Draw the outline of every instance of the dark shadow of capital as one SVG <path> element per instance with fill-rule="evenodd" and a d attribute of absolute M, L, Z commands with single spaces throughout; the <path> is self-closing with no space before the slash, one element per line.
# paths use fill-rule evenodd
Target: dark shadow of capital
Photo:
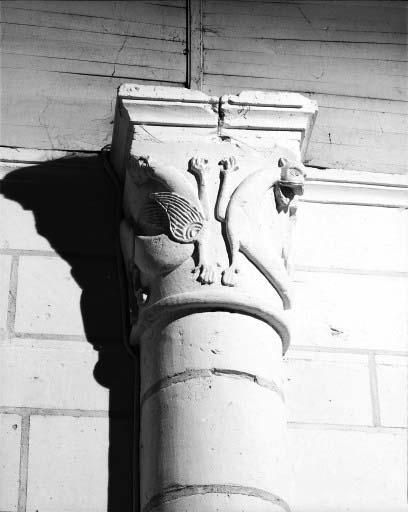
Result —
<path fill-rule="evenodd" d="M 81 311 L 87 339 L 98 352 L 98 361 L 94 369 L 94 377 L 99 384 L 109 389 L 109 415 L 110 419 L 109 454 L 108 512 L 131 512 L 139 509 L 133 505 L 139 501 L 134 484 L 137 480 L 138 411 L 134 411 L 135 395 L 138 391 L 138 360 L 131 357 L 124 345 L 126 325 L 124 318 L 123 291 L 120 285 L 120 275 L 121 269 L 118 251 L 118 206 L 120 199 L 114 186 L 104 169 L 101 155 L 90 155 L 65 158 L 18 169 L 9 173 L 0 183 L 0 192 L 7 198 L 17 202 L 25 209 L 33 212 L 38 233 L 47 239 L 55 251 L 70 264 L 72 276 L 81 288 Z"/>

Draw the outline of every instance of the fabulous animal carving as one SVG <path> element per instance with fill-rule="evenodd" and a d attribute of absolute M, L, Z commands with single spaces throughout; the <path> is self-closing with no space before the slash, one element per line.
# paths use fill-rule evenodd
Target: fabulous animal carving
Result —
<path fill-rule="evenodd" d="M 267 193 L 273 188 L 276 205 L 275 215 L 295 213 L 290 211 L 290 205 L 297 194 L 303 193 L 305 173 L 303 165 L 298 163 L 292 163 L 285 159 L 279 159 L 278 168 L 268 168 L 258 170 L 246 177 L 236 188 L 232 193 L 229 200 L 227 191 L 231 186 L 231 175 L 239 169 L 233 157 L 221 161 L 223 179 L 216 209 L 216 214 L 218 221 L 225 222 L 227 239 L 230 251 L 230 266 L 222 274 L 222 284 L 229 286 L 235 286 L 237 282 L 237 274 L 240 270 L 241 252 L 260 270 L 277 291 L 281 298 L 285 309 L 290 308 L 291 302 L 289 294 L 289 278 L 284 263 L 283 255 L 276 251 L 278 246 L 282 251 L 282 240 L 266 239 L 258 231 L 258 225 L 254 218 L 259 211 L 259 206 Z"/>
<path fill-rule="evenodd" d="M 198 261 L 197 269 L 199 273 L 198 280 L 203 284 L 212 284 L 215 280 L 215 274 L 214 267 L 209 263 L 208 254 L 208 235 L 207 224 L 209 217 L 208 199 L 206 190 L 209 171 L 208 160 L 201 158 L 192 158 L 189 162 L 189 171 L 196 176 L 198 187 L 198 193 L 182 173 L 170 165 L 154 160 L 150 157 L 138 157 L 138 164 L 145 176 L 146 182 L 150 179 L 158 182 L 165 186 L 165 191 L 153 192 L 149 194 L 150 199 L 161 208 L 167 218 L 170 237 L 177 242 L 184 244 L 197 243 Z M 141 213 L 141 222 L 149 223 L 160 222 L 160 216 L 152 205 L 148 204 Z"/>

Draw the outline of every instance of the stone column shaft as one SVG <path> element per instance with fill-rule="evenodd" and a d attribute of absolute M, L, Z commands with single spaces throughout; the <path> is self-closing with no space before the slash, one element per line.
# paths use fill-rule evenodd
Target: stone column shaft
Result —
<path fill-rule="evenodd" d="M 208 311 L 188 314 L 173 320 L 157 320 L 157 324 L 143 334 L 141 342 L 141 372 L 143 384 L 141 398 L 141 464 L 142 470 L 141 493 L 147 511 L 205 511 L 222 510 L 275 511 L 288 510 L 278 496 L 284 496 L 287 484 L 285 444 L 285 412 L 282 388 L 282 344 L 279 335 L 262 320 L 236 312 Z"/>

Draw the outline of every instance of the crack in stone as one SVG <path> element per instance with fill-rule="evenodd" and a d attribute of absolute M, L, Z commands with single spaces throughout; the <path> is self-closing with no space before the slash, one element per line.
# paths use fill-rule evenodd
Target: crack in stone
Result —
<path fill-rule="evenodd" d="M 254 487 L 245 486 L 230 484 L 217 484 L 195 485 L 177 485 L 168 487 L 161 493 L 157 494 L 150 499 L 143 509 L 143 512 L 152 512 L 157 507 L 167 502 L 182 498 L 196 495 L 213 493 L 216 494 L 231 494 L 255 497 L 281 507 L 283 512 L 291 512 L 289 505 L 280 497 L 268 491 Z"/>
<path fill-rule="evenodd" d="M 269 380 L 247 372 L 229 369 L 213 368 L 209 369 L 187 370 L 159 380 L 147 389 L 141 397 L 140 402 L 140 407 L 143 407 L 144 403 L 153 395 L 159 391 L 166 388 L 179 383 L 185 382 L 189 380 L 203 378 L 210 378 L 214 376 L 223 377 L 228 377 L 247 380 L 267 389 L 278 394 L 282 401 L 285 401 L 283 392 L 273 380 Z"/>

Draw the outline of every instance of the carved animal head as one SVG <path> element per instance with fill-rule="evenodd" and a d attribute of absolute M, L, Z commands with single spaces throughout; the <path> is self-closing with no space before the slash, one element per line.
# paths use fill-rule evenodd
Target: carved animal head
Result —
<path fill-rule="evenodd" d="M 278 209 L 286 211 L 296 195 L 302 195 L 303 193 L 306 174 L 306 169 L 301 162 L 295 161 L 290 161 L 285 158 L 280 158 L 278 162 L 281 172 L 280 180 L 276 183 L 275 190 L 275 198 L 277 202 Z"/>
<path fill-rule="evenodd" d="M 280 182 L 283 186 L 287 186 L 292 188 L 299 187 L 303 188 L 305 180 L 306 174 L 306 169 L 302 163 L 294 161 L 290 161 L 285 158 L 279 158 L 278 165 L 281 169 L 281 177 Z"/>
<path fill-rule="evenodd" d="M 131 155 L 129 158 L 128 169 L 130 170 L 131 176 L 133 180 L 137 185 L 141 185 L 145 183 L 150 180 L 153 176 L 154 170 L 150 162 L 149 157 L 143 156 L 137 156 Z"/>

